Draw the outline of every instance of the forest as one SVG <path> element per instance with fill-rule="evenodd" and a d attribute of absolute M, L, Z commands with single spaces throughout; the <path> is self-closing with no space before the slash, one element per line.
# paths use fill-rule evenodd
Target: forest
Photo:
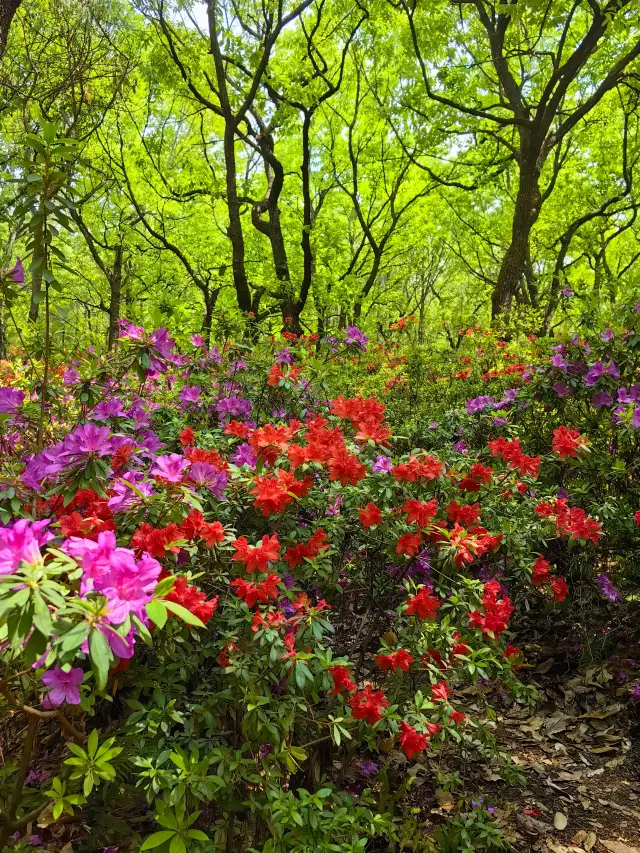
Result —
<path fill-rule="evenodd" d="M 635 0 L 0 0 L 0 853 L 38 849 L 52 853 L 474 853 L 640 853 L 640 442 L 640 172 L 640 4 Z"/>

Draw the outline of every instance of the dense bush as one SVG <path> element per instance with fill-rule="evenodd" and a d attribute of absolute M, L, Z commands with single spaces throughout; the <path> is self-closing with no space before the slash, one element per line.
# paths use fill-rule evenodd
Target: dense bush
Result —
<path fill-rule="evenodd" d="M 376 345 L 354 327 L 329 340 L 293 336 L 209 349 L 197 334 L 179 349 L 165 328 L 150 333 L 124 322 L 116 356 L 89 352 L 58 367 L 45 390 L 46 430 L 39 429 L 43 401 L 37 366 L 17 357 L 3 364 L 0 397 L 3 451 L 0 544 L 0 633 L 4 667 L 0 688 L 6 708 L 27 720 L 24 745 L 2 773 L 2 841 L 20 849 L 34 839 L 25 831 L 46 806 L 55 818 L 78 811 L 92 828 L 91 847 L 131 838 L 145 850 L 363 851 L 374 837 L 393 838 L 411 830 L 404 799 L 419 773 L 461 794 L 455 813 L 420 842 L 472 850 L 502 847 L 501 832 L 443 768 L 463 756 L 481 758 L 510 784 L 520 779 L 518 770 L 496 740 L 483 694 L 470 688 L 490 679 L 514 701 L 534 700 L 517 675 L 524 662 L 509 625 L 519 600 L 541 609 L 563 606 L 575 568 L 611 602 L 634 591 L 633 566 L 620 559 L 613 579 L 602 569 L 603 553 L 631 554 L 637 542 L 635 476 L 637 413 L 638 316 L 630 311 L 623 330 L 550 346 L 548 341 L 505 342 L 472 328 L 457 349 L 434 355 L 403 345 L 404 323 L 394 327 L 390 340 Z M 50 778 L 39 778 L 45 738 L 57 766 Z"/>

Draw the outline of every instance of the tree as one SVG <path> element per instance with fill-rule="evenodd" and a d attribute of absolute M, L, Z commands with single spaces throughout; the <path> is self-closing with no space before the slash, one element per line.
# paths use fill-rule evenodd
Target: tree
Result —
<path fill-rule="evenodd" d="M 418 74 L 425 96 L 466 129 L 495 140 L 510 152 L 517 168 L 518 186 L 512 213 L 510 239 L 500 265 L 492 296 L 492 317 L 508 311 L 527 271 L 531 232 L 552 189 L 562 160 L 561 148 L 575 127 L 628 75 L 640 53 L 639 12 L 632 0 L 610 0 L 602 5 L 594 0 L 553 0 L 532 4 L 511 0 L 499 6 L 485 0 L 459 1 L 460 27 L 440 8 L 437 16 L 432 8 L 406 0 L 390 0 L 403 14 L 408 24 L 410 47 L 418 66 Z M 433 57 L 426 53 L 422 32 L 433 32 L 438 20 L 446 33 L 449 69 L 432 82 Z M 552 152 L 557 152 L 546 186 L 541 186 L 541 178 Z M 462 86 L 454 68 L 459 62 L 467 72 Z M 444 87 L 438 78 L 447 80 Z"/>

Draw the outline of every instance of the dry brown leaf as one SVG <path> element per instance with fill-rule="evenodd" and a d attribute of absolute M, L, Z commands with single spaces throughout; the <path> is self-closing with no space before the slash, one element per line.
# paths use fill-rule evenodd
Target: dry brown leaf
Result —
<path fill-rule="evenodd" d="M 557 811 L 554 816 L 554 827 L 560 831 L 564 830 L 567 826 L 568 821 L 567 817 L 564 813 Z"/>
<path fill-rule="evenodd" d="M 634 846 L 627 845 L 626 843 L 612 840 L 601 840 L 601 844 L 611 853 L 640 853 L 640 849 Z"/>
<path fill-rule="evenodd" d="M 435 794 L 436 799 L 440 807 L 441 808 L 447 811 L 449 811 L 455 807 L 455 801 L 451 793 L 442 789 L 436 789 Z"/>

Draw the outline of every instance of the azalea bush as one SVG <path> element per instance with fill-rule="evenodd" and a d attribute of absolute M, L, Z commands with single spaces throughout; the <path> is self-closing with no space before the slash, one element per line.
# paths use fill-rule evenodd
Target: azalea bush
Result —
<path fill-rule="evenodd" d="M 491 335 L 493 368 L 478 355 L 467 376 L 452 377 L 451 410 L 411 431 L 397 386 L 410 387 L 410 359 L 402 359 L 402 326 L 390 345 L 375 345 L 355 326 L 328 340 L 293 335 L 209 348 L 198 334 L 178 345 L 165 328 L 151 332 L 123 321 L 117 354 L 67 358 L 48 377 L 45 432 L 41 430 L 42 389 L 35 364 L 3 362 L 0 397 L 4 470 L 0 492 L 0 632 L 3 708 L 26 725 L 23 741 L 0 780 L 3 803 L 0 847 L 28 845 L 32 824 L 48 809 L 52 820 L 82 816 L 96 847 L 131 839 L 135 850 L 363 851 L 373 838 L 397 838 L 407 827 L 405 797 L 420 772 L 438 787 L 437 774 L 463 757 L 481 759 L 509 784 L 522 776 L 494 736 L 492 712 L 477 685 L 497 683 L 511 702 L 527 703 L 535 698 L 518 676 L 525 662 L 510 625 L 518 601 L 543 609 L 560 607 L 570 594 L 565 553 L 594 562 L 610 517 L 587 491 L 594 452 L 584 423 L 560 411 L 557 426 L 534 430 L 535 407 L 548 407 L 549 372 L 558 369 L 536 344 L 536 364 L 514 361 Z M 459 849 L 496 849 L 504 844 L 488 813 L 473 812 L 472 796 L 456 783 L 460 797 L 453 830 Z M 499 389 L 455 404 L 474 370 L 477 380 Z M 632 437 L 634 412 L 623 410 L 612 427 Z M 46 778 L 38 778 L 46 743 L 56 745 Z M 559 489 L 567 477 L 586 484 L 569 495 Z M 445 837 L 443 827 L 423 838 L 427 848 Z M 357 377 L 364 375 L 372 393 L 356 393 Z M 608 383 L 613 374 L 608 361 L 596 380 Z M 634 537 L 632 515 L 616 523 Z M 420 413 L 426 402 L 419 395 L 409 403 Z"/>

